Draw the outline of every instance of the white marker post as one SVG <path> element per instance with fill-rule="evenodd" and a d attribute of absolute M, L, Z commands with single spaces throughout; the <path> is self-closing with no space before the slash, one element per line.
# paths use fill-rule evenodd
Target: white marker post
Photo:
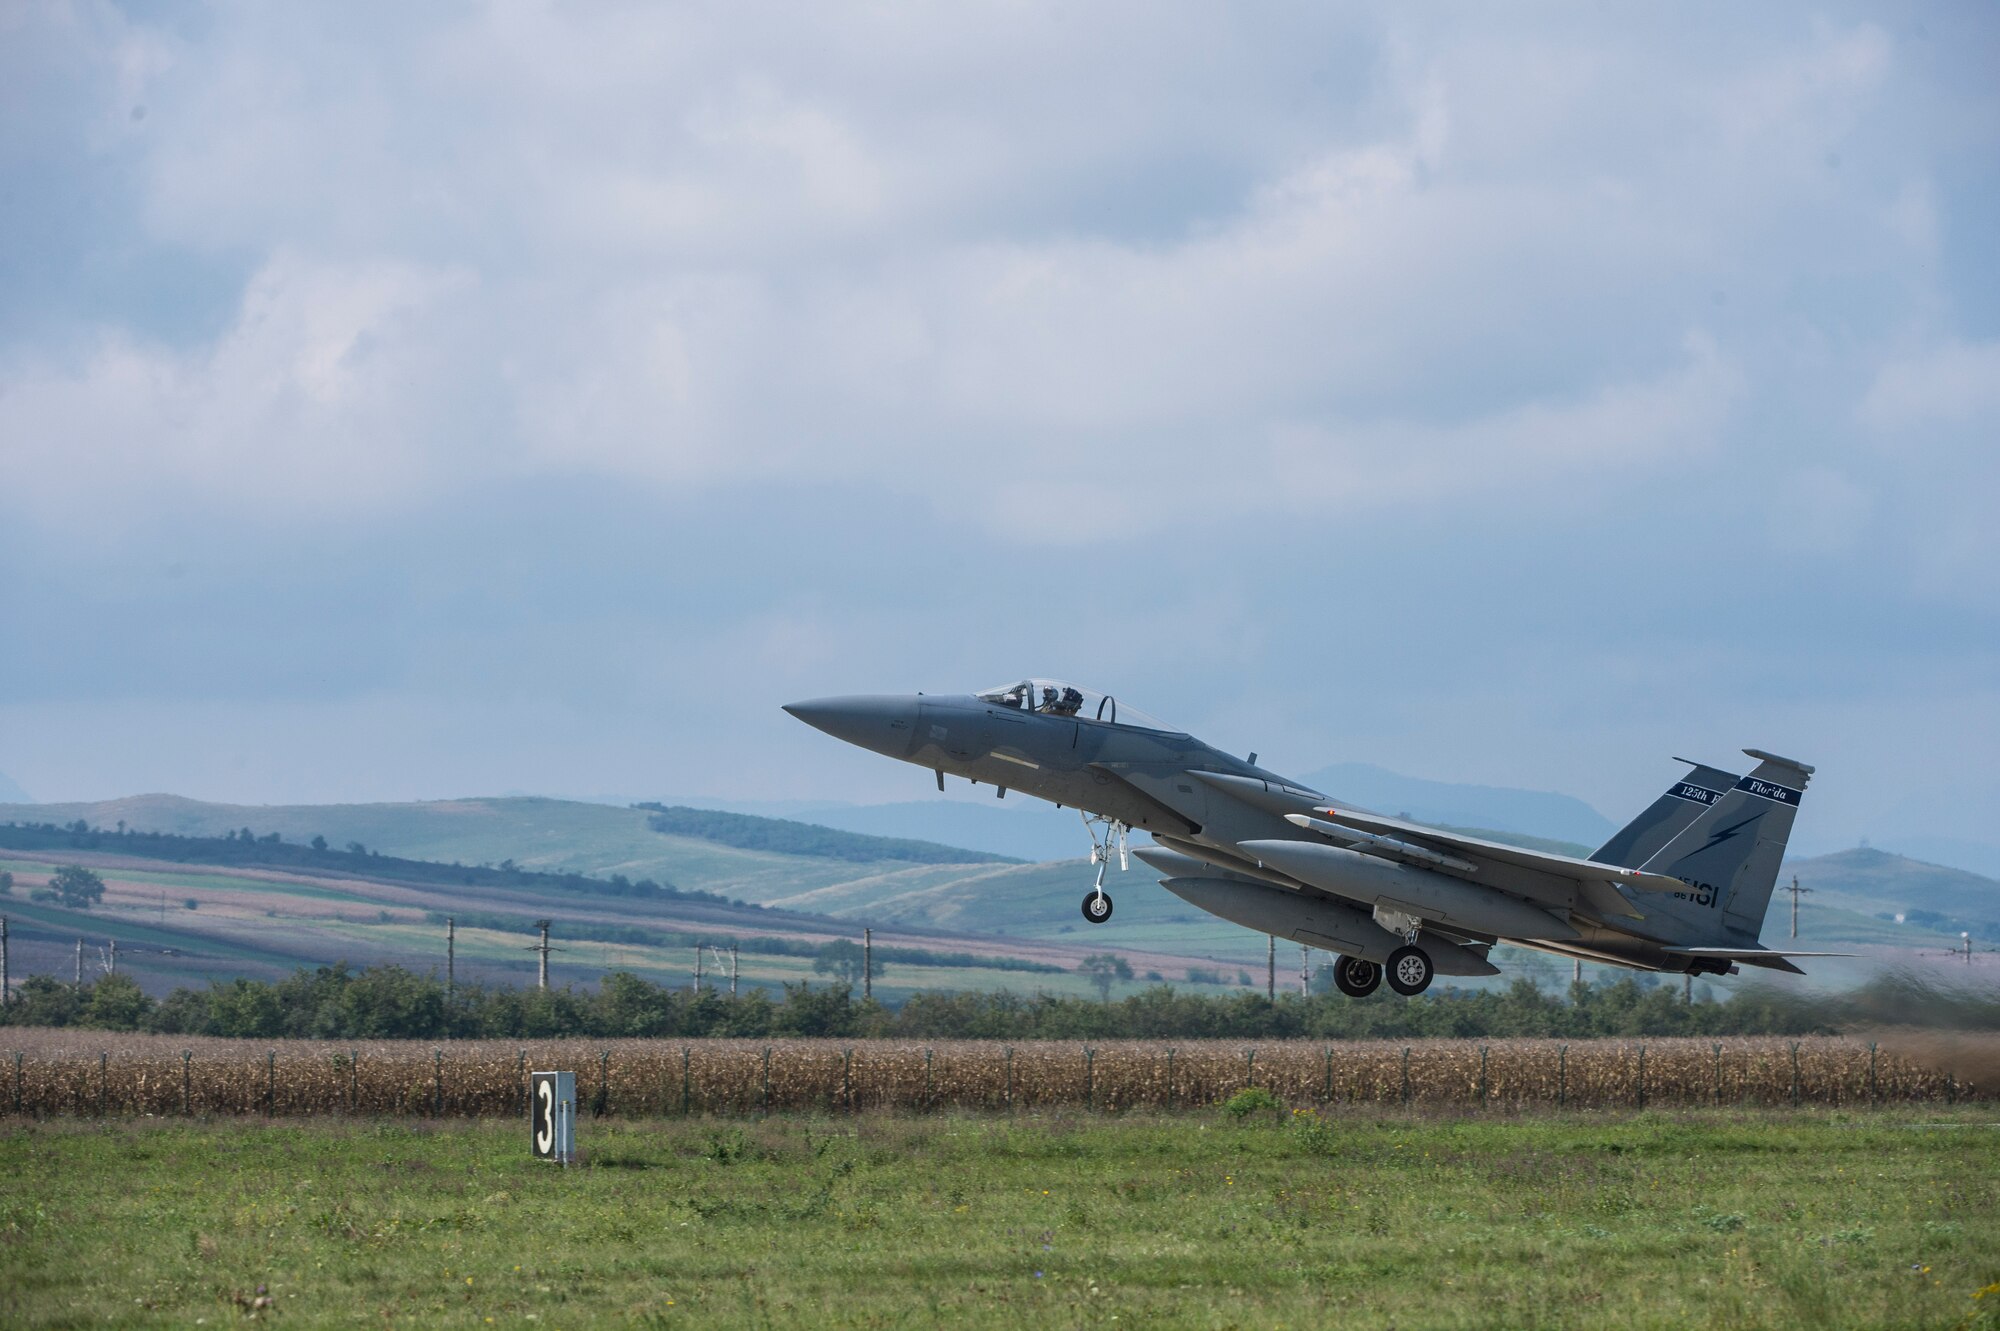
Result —
<path fill-rule="evenodd" d="M 574 1072 L 536 1072 L 532 1074 L 530 1106 L 531 1144 L 535 1158 L 551 1160 L 566 1166 L 575 1162 L 576 1089 Z"/>

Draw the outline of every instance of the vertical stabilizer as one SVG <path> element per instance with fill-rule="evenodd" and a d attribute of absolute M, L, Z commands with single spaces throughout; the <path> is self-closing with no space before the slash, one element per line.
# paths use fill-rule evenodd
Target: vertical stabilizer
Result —
<path fill-rule="evenodd" d="M 1736 785 L 1740 776 L 1701 764 L 1689 763 L 1691 770 L 1589 857 L 1594 861 L 1629 868 L 1638 868 L 1692 824 Z"/>
<path fill-rule="evenodd" d="M 1811 766 L 1753 749 L 1744 751 L 1760 763 L 1640 867 L 1681 879 L 1690 889 L 1661 904 L 1658 912 L 1686 925 L 1686 941 L 1695 937 L 1724 936 L 1754 941 L 1759 935 L 1802 794 L 1814 770 Z"/>

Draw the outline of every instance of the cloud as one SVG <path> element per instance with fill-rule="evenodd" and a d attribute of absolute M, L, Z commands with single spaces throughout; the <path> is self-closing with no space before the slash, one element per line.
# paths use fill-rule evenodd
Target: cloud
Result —
<path fill-rule="evenodd" d="M 471 282 L 470 275 L 393 263 L 337 266 L 279 254 L 252 279 L 232 327 L 211 346 L 184 351 L 109 331 L 80 367 L 31 362 L 14 370 L 0 394 L 0 428 L 16 495 L 65 517 L 96 508 L 107 496 L 135 506 L 193 496 L 247 513 L 330 512 L 402 501 L 434 480 L 425 435 L 444 405 L 427 390 L 447 360 L 434 340 L 440 309 Z"/>
<path fill-rule="evenodd" d="M 2000 341 L 1973 343 L 1950 341 L 1884 363 L 1859 405 L 1859 418 L 1871 429 L 1900 435 L 1904 442 L 1921 448 L 1926 428 L 1976 423 L 1990 430 L 2000 427 Z"/>
<path fill-rule="evenodd" d="M 518 788 L 574 733 L 563 771 L 642 770 L 621 718 L 647 715 L 649 744 L 716 781 L 811 782 L 817 756 L 764 726 L 772 697 L 883 678 L 921 688 L 1046 668 L 1119 687 L 1179 718 L 1251 716 L 1315 765 L 1361 737 L 1449 766 L 1478 723 L 1549 785 L 1600 735 L 1667 753 L 1694 718 L 1732 732 L 1778 706 L 1803 749 L 1823 716 L 1879 761 L 1926 695 L 1963 697 L 1994 661 L 1995 316 L 1982 221 L 1995 215 L 1994 21 L 1968 6 L 1910 25 L 1807 6 L 1437 12 L 1374 4 L 1241 9 L 1002 2 L 935 8 L 646 5 L 290 8 L 234 0 L 168 13 L 82 3 L 14 6 L 0 51 L 0 280 L 0 612 L 64 629 L 0 657 L 4 691 L 77 709 L 26 716 L 50 753 L 90 708 L 203 698 L 236 751 L 257 747 L 231 709 L 285 711 L 287 742 L 371 708 L 398 778 L 460 793 L 506 752 L 455 766 L 445 744 L 393 743 L 433 703 L 465 734 L 502 733 L 524 698 L 560 700 Z M 72 757 L 6 768 L 38 791 L 78 787 L 96 758 Z M 314 793 L 380 779 L 358 744 Z M 161 728 L 156 785 L 201 731 Z M 1370 588 L 1366 606 L 1320 603 L 1323 586 Z M 291 756 L 249 753 L 259 783 Z"/>

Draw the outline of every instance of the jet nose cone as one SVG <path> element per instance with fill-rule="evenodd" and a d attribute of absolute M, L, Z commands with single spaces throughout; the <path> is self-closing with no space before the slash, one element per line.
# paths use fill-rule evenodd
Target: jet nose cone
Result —
<path fill-rule="evenodd" d="M 917 714 L 917 699 L 913 696 L 887 695 L 859 695 L 814 699 L 783 705 L 783 709 L 796 718 L 840 740 L 895 758 L 905 758 L 913 746 Z"/>

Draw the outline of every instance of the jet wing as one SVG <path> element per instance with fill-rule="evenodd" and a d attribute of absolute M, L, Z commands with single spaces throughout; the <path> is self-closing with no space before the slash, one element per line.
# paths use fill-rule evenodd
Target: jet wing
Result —
<path fill-rule="evenodd" d="M 1686 892 L 1688 885 L 1676 878 L 1555 853 L 1532 850 L 1379 815 L 1323 806 L 1313 815 L 1287 814 L 1287 821 L 1338 837 L 1345 829 L 1360 834 L 1353 848 L 1367 853 L 1381 853 L 1371 847 L 1370 841 L 1387 841 L 1406 848 L 1412 846 L 1447 852 L 1440 860 L 1485 861 L 1508 865 L 1582 883 L 1611 883 L 1645 892 Z M 1449 862 L 1438 867 L 1458 868 Z"/>

